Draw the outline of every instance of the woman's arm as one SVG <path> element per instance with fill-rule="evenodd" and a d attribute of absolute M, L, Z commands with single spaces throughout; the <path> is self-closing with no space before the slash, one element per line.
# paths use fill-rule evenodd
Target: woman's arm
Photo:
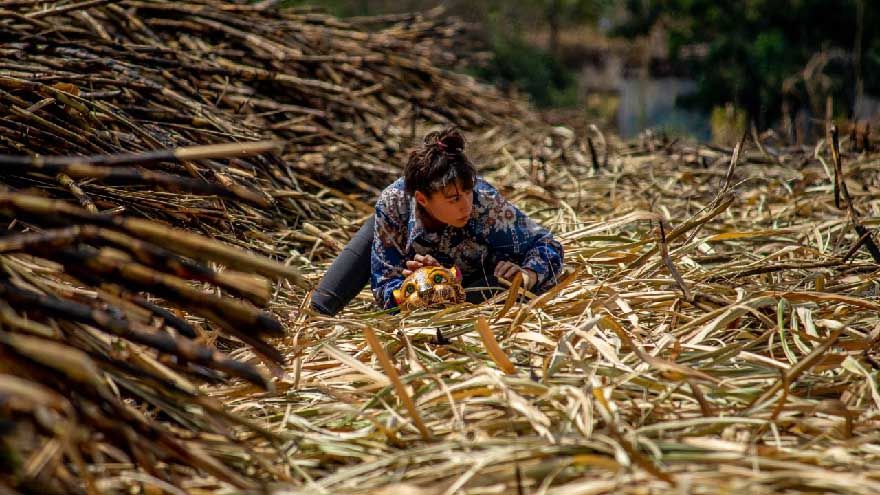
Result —
<path fill-rule="evenodd" d="M 514 262 L 522 268 L 533 271 L 538 276 L 532 292 L 540 293 L 547 290 L 556 284 L 562 271 L 564 252 L 562 245 L 555 239 L 549 231 L 538 224 L 506 199 L 488 183 L 482 181 L 477 185 L 478 195 L 480 220 L 477 227 L 485 238 L 487 243 L 501 258 Z"/>
<path fill-rule="evenodd" d="M 405 268 L 404 243 L 406 232 L 406 225 L 396 216 L 394 211 L 389 210 L 384 200 L 380 198 L 376 203 L 375 220 L 375 227 L 371 252 L 371 287 L 376 303 L 384 309 L 388 309 L 397 306 L 393 293 L 402 283 L 405 278 L 402 273 Z"/>

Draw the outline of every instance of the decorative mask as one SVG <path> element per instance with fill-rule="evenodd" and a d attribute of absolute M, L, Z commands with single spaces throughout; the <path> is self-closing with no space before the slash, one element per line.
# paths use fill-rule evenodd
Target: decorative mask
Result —
<path fill-rule="evenodd" d="M 461 283 L 461 273 L 455 266 L 449 269 L 439 266 L 425 266 L 416 270 L 406 278 L 401 286 L 392 292 L 400 309 L 412 309 L 430 306 L 454 304 L 465 301 L 465 293 Z"/>

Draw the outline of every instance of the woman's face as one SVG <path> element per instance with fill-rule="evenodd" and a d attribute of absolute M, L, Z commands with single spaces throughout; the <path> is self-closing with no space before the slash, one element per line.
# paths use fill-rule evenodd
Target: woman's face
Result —
<path fill-rule="evenodd" d="M 473 190 L 464 190 L 458 181 L 426 196 L 422 191 L 415 191 L 415 197 L 418 203 L 434 218 L 439 221 L 457 228 L 463 228 L 470 217 L 473 205 Z"/>

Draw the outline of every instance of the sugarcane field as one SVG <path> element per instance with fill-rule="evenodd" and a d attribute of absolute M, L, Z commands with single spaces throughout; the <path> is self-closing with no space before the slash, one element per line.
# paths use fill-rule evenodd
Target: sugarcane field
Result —
<path fill-rule="evenodd" d="M 0 495 L 423 495 L 880 494 L 880 134 L 880 7 L 864 0 L 783 2 L 618 0 L 446 1 L 0 0 L 0 213 L 6 228 L 0 239 Z"/>

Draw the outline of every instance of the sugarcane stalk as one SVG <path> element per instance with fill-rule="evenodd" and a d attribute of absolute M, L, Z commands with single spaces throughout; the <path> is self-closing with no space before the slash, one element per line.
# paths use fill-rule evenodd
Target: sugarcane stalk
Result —
<path fill-rule="evenodd" d="M 17 287 L 7 281 L 0 280 L 0 296 L 10 304 L 25 309 L 39 310 L 49 316 L 69 319 L 90 325 L 101 330 L 137 343 L 146 345 L 165 353 L 176 355 L 194 363 L 212 366 L 222 365 L 230 369 L 237 369 L 233 366 L 228 366 L 226 358 L 218 358 L 214 350 L 185 339 L 176 338 L 166 333 L 158 332 L 135 322 L 129 322 L 118 318 L 105 311 L 97 310 L 82 304 L 48 295 L 43 295 Z"/>
<path fill-rule="evenodd" d="M 123 218 L 102 214 L 93 214 L 64 202 L 17 193 L 0 193 L 0 209 L 45 217 L 63 218 L 71 221 L 91 223 L 122 231 L 136 238 L 140 238 L 181 254 L 196 259 L 215 261 L 243 271 L 253 271 L 268 276 L 285 277 L 301 287 L 307 287 L 298 270 L 261 257 L 254 256 L 216 241 L 179 229 L 169 227 L 150 221 L 134 218 Z"/>
<path fill-rule="evenodd" d="M 265 335 L 282 336 L 284 332 L 280 324 L 269 314 L 245 303 L 228 297 L 217 296 L 193 288 L 183 280 L 177 277 L 161 273 L 135 262 L 128 258 L 104 249 L 97 250 L 84 247 L 79 249 L 64 248 L 43 255 L 56 259 L 65 264 L 69 273 L 76 275 L 82 274 L 88 277 L 97 277 L 137 289 L 149 291 L 184 307 L 193 314 L 218 316 L 234 327 L 241 328 L 235 333 L 250 332 L 258 336 Z"/>

